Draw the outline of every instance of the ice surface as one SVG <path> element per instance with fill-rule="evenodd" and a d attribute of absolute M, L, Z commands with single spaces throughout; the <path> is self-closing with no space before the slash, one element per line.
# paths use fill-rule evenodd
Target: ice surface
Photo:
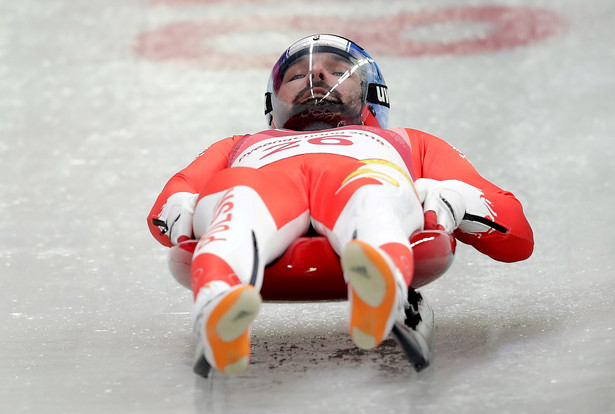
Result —
<path fill-rule="evenodd" d="M 393 104 L 391 125 L 413 127 L 441 136 L 462 150 L 486 177 L 517 194 L 535 230 L 536 250 L 531 260 L 515 264 L 497 263 L 462 245 L 453 266 L 445 276 L 423 290 L 437 317 L 433 365 L 417 375 L 392 340 L 370 353 L 354 349 L 346 332 L 346 303 L 266 304 L 254 325 L 253 362 L 244 375 L 229 378 L 216 374 L 205 380 L 192 375 L 194 341 L 189 326 L 190 294 L 172 279 L 166 269 L 166 250 L 150 238 L 144 218 L 165 181 L 210 143 L 231 134 L 252 132 L 265 126 L 261 107 L 270 58 L 299 37 L 314 31 L 357 32 L 351 25 L 305 27 L 296 17 L 326 22 L 387 17 L 460 6 L 455 1 L 312 1 L 137 1 L 0 0 L 0 293 L 0 413 L 193 413 L 413 412 L 418 413 L 615 413 L 614 253 L 613 182 L 615 149 L 615 4 L 610 0 L 473 1 L 471 6 L 536 7 L 560 17 L 563 25 L 547 38 L 529 44 L 477 53 L 404 56 L 373 52 L 387 79 Z M 254 24 L 244 32 L 222 32 L 214 49 L 253 54 L 256 63 L 239 68 L 210 67 L 206 57 L 163 59 L 164 46 L 149 45 L 159 59 L 138 52 L 139 36 L 176 23 L 175 43 L 201 50 L 191 22 L 221 25 L 235 20 Z M 490 35 L 484 22 L 460 23 L 424 25 L 404 32 L 402 38 L 442 42 Z M 375 35 L 362 44 L 371 51 L 381 42 Z"/>

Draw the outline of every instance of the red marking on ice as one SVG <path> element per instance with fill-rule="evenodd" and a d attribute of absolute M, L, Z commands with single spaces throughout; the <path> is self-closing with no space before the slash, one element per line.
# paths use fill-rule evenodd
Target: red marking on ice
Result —
<path fill-rule="evenodd" d="M 399 54 L 405 56 L 438 55 L 453 54 L 458 55 L 489 52 L 523 46 L 545 39 L 558 33 L 564 25 L 563 20 L 555 13 L 542 9 L 527 7 L 482 6 L 484 7 L 457 7 L 434 11 L 427 11 L 398 15 L 391 18 L 385 18 L 373 23 L 387 27 L 387 31 L 374 33 L 375 37 L 382 32 L 382 37 L 376 39 L 370 49 L 375 55 L 379 52 L 389 54 L 395 51 Z M 448 42 L 423 42 L 400 39 L 399 34 L 404 30 L 429 25 L 449 22 L 488 23 L 493 27 L 488 35 L 480 38 L 464 39 Z"/>
<path fill-rule="evenodd" d="M 221 20 L 197 22 L 176 22 L 138 36 L 134 48 L 139 55 L 155 61 L 180 61 L 211 68 L 268 68 L 278 59 L 279 54 L 258 54 L 253 51 L 258 44 L 252 39 L 265 28 L 273 28 L 280 32 L 287 30 L 315 33 L 320 32 L 337 33 L 354 40 L 376 56 L 399 56 L 406 57 L 486 53 L 523 46 L 546 39 L 558 33 L 566 25 L 560 16 L 548 10 L 526 7 L 483 6 L 479 7 L 455 7 L 432 11 L 409 12 L 370 20 L 342 20 L 338 18 L 315 16 L 270 17 L 264 21 L 250 16 Z M 421 41 L 402 38 L 403 31 L 419 27 L 450 22 L 487 23 L 492 29 L 484 36 L 448 41 Z M 237 35 L 245 36 L 247 44 L 243 50 L 224 45 L 219 49 L 214 48 L 218 36 Z M 163 0 L 167 2 L 203 2 L 203 0 Z"/>

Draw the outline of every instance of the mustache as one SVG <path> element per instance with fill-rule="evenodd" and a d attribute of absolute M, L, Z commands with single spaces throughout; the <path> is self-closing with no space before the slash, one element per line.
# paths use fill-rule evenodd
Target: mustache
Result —
<path fill-rule="evenodd" d="M 303 104 L 312 102 L 317 103 L 323 101 L 323 98 L 315 98 L 311 97 L 310 90 L 317 88 L 321 88 L 328 91 L 327 96 L 325 100 L 327 102 L 338 104 L 342 104 L 342 98 L 341 94 L 330 86 L 323 82 L 316 82 L 308 86 L 307 86 L 299 92 L 296 95 L 293 101 L 294 104 Z M 302 98 L 307 94 L 309 96 L 306 98 Z"/>

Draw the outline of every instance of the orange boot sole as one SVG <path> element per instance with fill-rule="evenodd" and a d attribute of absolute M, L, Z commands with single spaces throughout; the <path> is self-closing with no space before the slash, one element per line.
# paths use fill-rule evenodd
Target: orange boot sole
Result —
<path fill-rule="evenodd" d="M 237 375 L 247 368 L 250 357 L 250 346 L 249 327 L 257 315 L 262 300 L 260 294 L 252 285 L 241 285 L 228 292 L 212 311 L 205 325 L 206 339 L 210 349 L 214 367 L 225 374 Z"/>
<path fill-rule="evenodd" d="M 394 322 L 394 311 L 396 307 L 397 289 L 394 275 L 391 269 L 391 265 L 376 249 L 365 243 L 355 239 L 344 250 L 341 257 L 342 265 L 349 284 L 349 299 L 351 307 L 350 326 L 350 334 L 355 344 L 361 349 L 371 349 L 377 347 L 388 333 Z"/>

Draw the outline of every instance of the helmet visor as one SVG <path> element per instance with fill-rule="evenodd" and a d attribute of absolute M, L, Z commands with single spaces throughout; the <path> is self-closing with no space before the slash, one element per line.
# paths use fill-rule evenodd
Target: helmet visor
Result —
<path fill-rule="evenodd" d="M 356 45 L 341 38 L 324 36 L 307 38 L 294 45 L 282 56 L 273 69 L 270 83 L 272 122 L 274 126 L 300 130 L 309 130 L 362 124 L 362 110 L 366 100 L 370 78 L 375 77 L 369 72 L 373 70 L 373 59 L 363 53 Z"/>

